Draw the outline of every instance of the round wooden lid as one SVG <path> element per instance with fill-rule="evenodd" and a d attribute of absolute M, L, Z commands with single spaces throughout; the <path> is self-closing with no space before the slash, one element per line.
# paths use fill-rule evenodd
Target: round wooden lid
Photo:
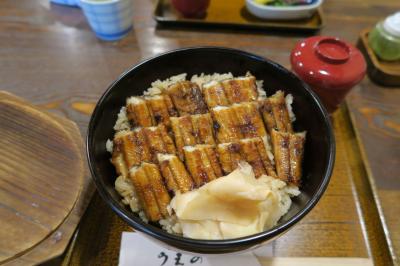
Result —
<path fill-rule="evenodd" d="M 41 242 L 55 230 L 61 224 L 71 211 L 81 191 L 84 169 L 82 157 L 78 147 L 69 133 L 56 118 L 31 107 L 5 98 L 0 100 L 0 229 L 0 264 L 21 255 Z"/>

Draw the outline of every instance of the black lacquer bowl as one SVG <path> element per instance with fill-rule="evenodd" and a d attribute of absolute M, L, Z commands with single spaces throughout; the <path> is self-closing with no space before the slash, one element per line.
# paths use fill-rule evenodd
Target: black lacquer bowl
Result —
<path fill-rule="evenodd" d="M 288 230 L 307 214 L 316 204 L 324 192 L 329 182 L 334 163 L 335 153 L 335 142 L 329 116 L 318 98 L 305 83 L 289 71 L 276 63 L 255 55 L 238 50 L 215 47 L 198 47 L 196 48 L 186 48 L 169 52 L 139 63 L 121 75 L 106 91 L 98 102 L 90 120 L 87 138 L 87 153 L 90 169 L 98 191 L 103 198 L 117 214 L 136 230 L 149 236 L 153 239 L 176 248 L 198 253 L 205 253 L 209 254 L 234 252 L 244 250 L 269 241 L 275 238 Z M 113 127 L 120 109 L 125 103 L 127 97 L 134 95 L 142 95 L 144 89 L 148 88 L 153 81 L 186 72 L 190 78 L 194 74 L 209 73 L 223 73 L 230 72 L 235 76 L 245 75 L 248 70 L 259 80 L 264 80 L 264 88 L 269 96 L 278 90 L 283 90 L 285 94 L 290 93 L 294 96 L 293 110 L 297 118 L 293 125 L 296 131 L 307 130 L 307 136 L 304 161 L 302 193 L 293 199 L 293 203 L 289 211 L 279 222 L 277 226 L 261 233 L 240 238 L 227 240 L 200 240 L 190 239 L 170 234 L 156 226 L 144 223 L 140 218 L 121 203 L 121 198 L 114 188 L 116 174 L 113 166 L 110 162 L 110 155 L 106 150 L 106 141 L 113 138 Z"/>

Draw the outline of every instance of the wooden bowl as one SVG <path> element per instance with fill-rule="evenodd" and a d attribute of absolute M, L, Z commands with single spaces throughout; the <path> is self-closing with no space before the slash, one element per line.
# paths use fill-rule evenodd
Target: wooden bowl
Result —
<path fill-rule="evenodd" d="M 83 152 L 83 143 L 77 126 L 70 120 L 47 113 L 32 105 L 22 99 L 7 93 L 0 91 L 0 220 L 0 264 L 6 263 L 24 265 L 39 264 L 61 255 L 66 248 L 72 236 L 89 200 L 89 194 L 85 194 L 89 187 L 89 179 L 87 178 Z"/>

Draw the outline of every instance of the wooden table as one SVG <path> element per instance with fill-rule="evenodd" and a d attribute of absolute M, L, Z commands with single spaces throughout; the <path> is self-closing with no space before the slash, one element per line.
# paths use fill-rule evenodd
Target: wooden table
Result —
<path fill-rule="evenodd" d="M 153 2 L 149 0 L 134 0 L 134 29 L 126 38 L 118 42 L 110 43 L 100 41 L 94 36 L 80 10 L 51 4 L 46 0 L 33 1 L 29 0 L 2 0 L 0 4 L 0 79 L 1 89 L 11 92 L 53 112 L 74 120 L 79 126 L 84 136 L 93 105 L 109 84 L 127 68 L 142 59 L 179 47 L 202 45 L 227 46 L 252 52 L 276 61 L 289 68 L 289 54 L 295 43 L 308 35 L 271 32 L 259 32 L 227 30 L 196 30 L 185 28 L 158 28 L 152 18 Z M 349 113 L 355 127 L 355 132 L 359 146 L 348 143 L 349 149 L 360 147 L 362 157 L 367 166 L 368 177 L 367 184 L 371 186 L 373 195 L 378 202 L 378 209 L 393 260 L 398 260 L 400 253 L 400 226 L 398 220 L 400 213 L 400 180 L 398 176 L 400 172 L 400 88 L 386 88 L 373 84 L 367 76 L 350 94 L 347 101 Z M 388 0 L 326 0 L 323 7 L 327 25 L 319 34 L 337 36 L 355 44 L 361 30 L 367 27 L 371 27 L 380 19 L 400 9 L 400 1 Z M 343 245 L 353 245 L 350 239 L 345 241 Z M 368 251 L 358 250 L 359 255 Z M 113 215 L 110 211 L 103 215 Z"/>

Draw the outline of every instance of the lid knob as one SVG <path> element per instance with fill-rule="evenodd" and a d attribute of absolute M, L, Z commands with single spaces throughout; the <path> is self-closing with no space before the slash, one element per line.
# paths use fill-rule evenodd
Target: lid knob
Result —
<path fill-rule="evenodd" d="M 346 43 L 337 39 L 333 38 L 326 38 L 317 42 L 314 49 L 318 57 L 322 60 L 328 63 L 338 64 L 343 63 L 345 63 L 350 57 L 350 49 Z"/>

